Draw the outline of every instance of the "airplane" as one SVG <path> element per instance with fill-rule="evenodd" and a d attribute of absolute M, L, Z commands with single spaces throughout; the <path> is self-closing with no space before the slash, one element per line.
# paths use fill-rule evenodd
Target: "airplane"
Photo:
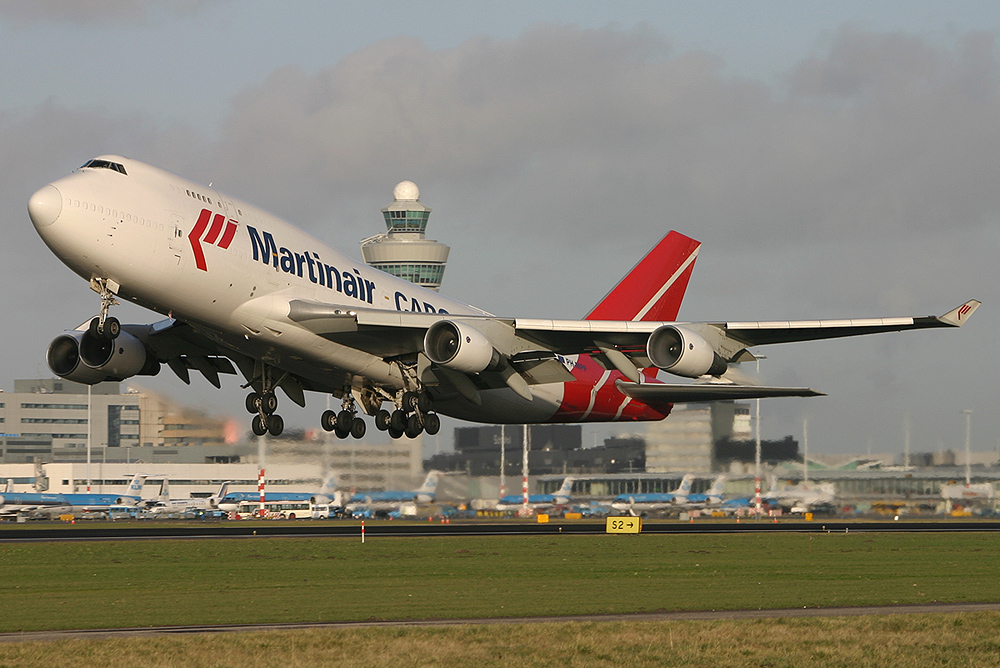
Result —
<path fill-rule="evenodd" d="M 323 392 L 341 400 L 340 411 L 324 410 L 320 426 L 342 438 L 363 438 L 367 426 L 359 411 L 373 417 L 375 426 L 395 438 L 439 431 L 441 414 L 469 421 L 491 423 L 662 421 L 677 402 L 822 395 L 809 388 L 755 386 L 742 379 L 737 364 L 756 359 L 749 349 L 755 346 L 905 330 L 962 326 L 981 303 L 973 299 L 941 316 L 766 322 L 679 322 L 675 319 L 702 244 L 676 232 L 668 233 L 582 321 L 499 317 L 353 260 L 276 216 L 218 190 L 133 159 L 104 154 L 30 195 L 27 213 L 45 245 L 100 296 L 99 315 L 55 338 L 46 351 L 47 364 L 57 376 L 87 384 L 158 373 L 164 363 L 186 384 L 193 368 L 218 388 L 221 374 L 243 374 L 252 431 L 259 436 L 283 432 L 276 390 L 304 408 L 307 392 Z M 121 300 L 128 300 L 167 317 L 151 324 L 123 324 L 108 312 Z M 659 371 L 696 382 L 673 383 L 660 380 Z"/>
<path fill-rule="evenodd" d="M 375 491 L 356 493 L 350 498 L 345 506 L 346 512 L 350 514 L 373 513 L 379 511 L 392 511 L 397 510 L 404 504 L 429 504 L 434 502 L 439 479 L 442 474 L 440 471 L 430 470 L 423 483 L 418 489 L 411 491 Z"/>
<path fill-rule="evenodd" d="M 772 477 L 770 489 L 762 494 L 762 498 L 766 498 L 771 505 L 777 505 L 783 508 L 789 508 L 791 513 L 806 512 L 814 506 L 819 505 L 832 505 L 835 500 L 835 488 L 833 483 L 821 483 L 817 484 L 803 483 L 778 489 L 776 477 Z"/>
<path fill-rule="evenodd" d="M 230 481 L 223 482 L 216 493 L 206 498 L 169 498 L 169 480 L 164 478 L 161 489 L 161 498 L 147 507 L 144 512 L 154 515 L 183 513 L 189 510 L 217 510 L 221 501 L 226 497 Z"/>
<path fill-rule="evenodd" d="M 312 505 L 342 505 L 343 493 L 337 490 L 336 479 L 336 474 L 329 474 L 317 492 L 265 492 L 265 502 L 307 502 Z M 260 503 L 260 492 L 253 492 L 228 492 L 220 497 L 217 504 L 218 509 L 225 512 L 237 512 L 242 504 L 251 503 Z"/>
<path fill-rule="evenodd" d="M 129 483 L 125 494 L 85 493 L 13 493 L 0 496 L 0 515 L 14 515 L 21 513 L 50 515 L 77 512 L 109 512 L 114 509 L 125 510 L 123 509 L 140 507 L 143 503 L 141 493 L 144 481 L 147 476 L 143 474 L 136 474 Z"/>
<path fill-rule="evenodd" d="M 513 494 L 502 497 L 497 503 L 496 509 L 501 510 L 517 509 L 526 506 L 531 509 L 535 510 L 564 505 L 570 502 L 572 487 L 575 477 L 566 477 L 557 492 L 550 494 L 541 494 L 529 495 L 527 504 L 525 504 L 523 494 Z"/>
<path fill-rule="evenodd" d="M 612 501 L 611 507 L 618 511 L 628 512 L 631 516 L 637 512 L 654 511 L 676 508 L 687 503 L 691 490 L 695 474 L 685 474 L 676 489 L 666 493 L 647 493 L 621 494 Z"/>
<path fill-rule="evenodd" d="M 725 474 L 721 474 L 714 479 L 712 486 L 706 493 L 692 494 L 688 494 L 685 501 L 686 505 L 704 507 L 721 505 L 724 491 L 724 486 L 726 478 Z"/>

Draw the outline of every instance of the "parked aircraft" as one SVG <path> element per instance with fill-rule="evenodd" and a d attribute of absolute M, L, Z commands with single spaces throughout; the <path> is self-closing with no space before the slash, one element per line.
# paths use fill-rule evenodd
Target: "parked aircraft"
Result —
<path fill-rule="evenodd" d="M 265 502 L 301 502 L 313 505 L 342 505 L 344 494 L 336 488 L 336 474 L 330 474 L 324 481 L 319 490 L 315 492 L 265 492 Z M 241 505 L 248 503 L 260 502 L 260 492 L 229 492 L 219 500 L 218 509 L 227 512 L 238 511 Z"/>
<path fill-rule="evenodd" d="M 622 494 L 618 496 L 613 500 L 611 505 L 613 509 L 634 515 L 638 513 L 676 508 L 687 503 L 694 478 L 694 474 L 686 474 L 676 489 L 668 493 L 644 493 Z"/>
<path fill-rule="evenodd" d="M 349 513 L 372 513 L 380 511 L 393 511 L 398 509 L 404 504 L 429 504 L 434 502 L 441 472 L 432 470 L 428 472 L 424 482 L 418 489 L 410 491 L 403 490 L 399 491 L 375 491 L 356 493 L 348 500 L 345 510 Z"/>
<path fill-rule="evenodd" d="M 572 477 L 566 477 L 558 490 L 552 494 L 539 494 L 529 495 L 527 504 L 525 504 L 523 494 L 513 494 L 502 497 L 497 503 L 497 510 L 515 510 L 526 505 L 529 509 L 538 510 L 565 505 L 570 502 L 573 483 L 576 479 Z"/>
<path fill-rule="evenodd" d="M 161 498 L 146 508 L 146 512 L 153 515 L 176 514 L 181 514 L 191 510 L 218 510 L 220 502 L 226 495 L 231 482 L 227 481 L 222 483 L 216 493 L 208 497 L 202 498 L 169 498 L 169 480 L 164 478 L 161 489 Z"/>
<path fill-rule="evenodd" d="M 717 506 L 721 504 L 723 500 L 724 486 L 726 478 L 725 474 L 721 474 L 714 479 L 712 486 L 706 493 L 690 494 L 687 495 L 685 502 L 687 506 L 706 507 Z"/>
<path fill-rule="evenodd" d="M 734 364 L 755 359 L 748 349 L 760 345 L 963 324 L 981 303 L 973 299 L 942 316 L 770 322 L 674 322 L 701 244 L 678 233 L 668 234 L 583 321 L 500 317 L 354 261 L 274 215 L 217 190 L 132 159 L 108 154 L 86 162 L 80 169 L 37 190 L 28 201 L 29 217 L 48 248 L 100 295 L 99 315 L 54 339 L 47 351 L 48 366 L 59 376 L 86 384 L 157 373 L 164 363 L 186 383 L 193 368 L 218 388 L 221 374 L 242 373 L 252 391 L 245 399 L 255 434 L 281 434 L 284 422 L 277 412 L 277 390 L 302 407 L 308 390 L 340 397 L 341 411 L 324 411 L 320 425 L 342 437 L 362 438 L 367 428 L 359 409 L 393 437 L 438 432 L 440 413 L 476 422 L 507 423 L 638 421 L 664 419 L 675 402 L 821 394 L 808 388 L 766 387 L 739 383 Z M 108 310 L 122 298 L 168 316 L 150 325 L 122 325 Z M 675 376 L 706 381 L 686 384 L 665 383 L 655 376 L 661 370 Z"/>
<path fill-rule="evenodd" d="M 813 506 L 834 504 L 835 498 L 835 488 L 833 483 L 802 483 L 778 489 L 776 478 L 772 478 L 770 489 L 762 495 L 770 505 L 777 505 L 794 512 L 808 512 Z"/>
<path fill-rule="evenodd" d="M 50 515 L 75 512 L 108 512 L 114 509 L 136 508 L 142 505 L 141 493 L 146 474 L 136 474 L 130 482 L 124 494 L 86 493 L 51 494 L 45 493 L 17 493 L 0 495 L 0 515 L 14 515 L 21 513 Z"/>

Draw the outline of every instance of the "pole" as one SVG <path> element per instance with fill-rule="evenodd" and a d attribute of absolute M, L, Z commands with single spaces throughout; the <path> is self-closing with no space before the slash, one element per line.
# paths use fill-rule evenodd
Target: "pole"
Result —
<path fill-rule="evenodd" d="M 522 505 L 522 514 L 527 515 L 528 511 L 529 496 L 528 477 L 528 471 L 529 433 L 528 424 L 523 424 L 523 445 L 522 468 L 522 478 L 523 476 L 522 493 L 523 498 Z"/>
<path fill-rule="evenodd" d="M 970 459 L 971 457 L 970 445 L 971 427 L 971 419 L 972 409 L 967 409 L 962 411 L 966 417 L 965 450 L 965 482 L 967 489 L 971 483 Z"/>
<path fill-rule="evenodd" d="M 807 489 L 808 485 L 808 425 L 807 418 L 803 418 L 803 433 L 804 455 L 803 457 L 804 463 L 803 473 L 804 477 L 804 484 Z"/>
<path fill-rule="evenodd" d="M 506 496 L 505 473 L 505 426 L 501 424 L 501 431 L 500 438 L 501 442 L 500 465 L 500 491 L 499 495 L 501 499 Z"/>
<path fill-rule="evenodd" d="M 91 477 L 91 451 L 92 429 L 92 413 L 91 394 L 92 386 L 88 384 L 87 391 L 87 476 L 87 493 L 91 492 L 91 486 L 92 482 Z"/>
<path fill-rule="evenodd" d="M 906 414 L 904 421 L 904 468 L 909 469 L 910 465 L 910 450 L 911 442 L 910 435 L 911 437 L 910 426 L 910 416 Z"/>

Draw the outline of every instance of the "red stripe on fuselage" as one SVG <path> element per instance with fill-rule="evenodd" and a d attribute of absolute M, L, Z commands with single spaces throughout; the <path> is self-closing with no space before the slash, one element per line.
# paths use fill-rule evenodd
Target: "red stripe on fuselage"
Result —
<path fill-rule="evenodd" d="M 197 268 L 207 272 L 207 266 L 203 250 L 201 246 L 200 238 L 207 226 L 211 213 L 208 209 L 203 209 L 194 227 L 189 234 L 188 237 L 191 244 Z"/>
<path fill-rule="evenodd" d="M 580 355 L 572 373 L 577 380 L 563 384 L 564 390 L 562 402 L 554 415 L 550 418 L 548 422 L 597 422 L 620 421 L 657 421 L 666 417 L 670 412 L 672 404 L 649 405 L 629 398 L 618 390 L 615 381 L 625 377 L 618 371 L 605 371 L 590 355 Z"/>
<path fill-rule="evenodd" d="M 237 231 L 237 225 L 231 218 L 227 224 L 225 232 L 218 246 L 223 249 L 228 249 Z"/>
<path fill-rule="evenodd" d="M 214 244 L 222 230 L 225 220 L 225 216 L 221 214 L 216 214 L 213 219 L 212 225 L 207 236 L 204 238 L 205 243 Z"/>

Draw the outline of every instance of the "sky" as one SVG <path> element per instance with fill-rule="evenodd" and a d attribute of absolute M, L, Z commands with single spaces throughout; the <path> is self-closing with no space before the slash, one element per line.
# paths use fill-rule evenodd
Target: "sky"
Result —
<path fill-rule="evenodd" d="M 764 438 L 799 437 L 807 419 L 810 453 L 903 452 L 903 421 L 910 420 L 912 452 L 964 448 L 966 410 L 972 410 L 972 450 L 1000 449 L 995 345 L 1000 214 L 1000 2 L 449 2 L 268 2 L 224 0 L 18 0 L 0 3 L 0 210 L 6 242 L 0 324 L 0 387 L 12 388 L 14 378 L 49 377 L 43 355 L 50 339 L 94 315 L 99 298 L 44 247 L 25 213 L 30 193 L 102 153 L 138 158 L 251 201 L 357 258 L 359 241 L 384 229 L 380 214 L 399 180 L 414 180 L 432 213 L 428 234 L 453 247 L 441 292 L 503 316 L 581 318 L 668 230 L 675 229 L 704 242 L 680 315 L 680 320 L 773 320 L 942 314 L 972 297 L 985 303 L 965 328 L 762 347 L 761 378 L 769 384 L 810 386 L 828 397 L 762 401 Z M 135 383 L 246 421 L 239 383 L 230 376 L 221 392 L 197 378 L 189 389 L 167 371 Z M 315 427 L 326 401 L 317 394 L 304 411 L 282 405 L 286 424 Z M 124 322 L 153 322 L 157 315 L 124 305 L 117 314 Z M 586 430 L 585 442 L 635 430 L 629 425 Z M 449 449 L 447 429 L 425 448 Z"/>

